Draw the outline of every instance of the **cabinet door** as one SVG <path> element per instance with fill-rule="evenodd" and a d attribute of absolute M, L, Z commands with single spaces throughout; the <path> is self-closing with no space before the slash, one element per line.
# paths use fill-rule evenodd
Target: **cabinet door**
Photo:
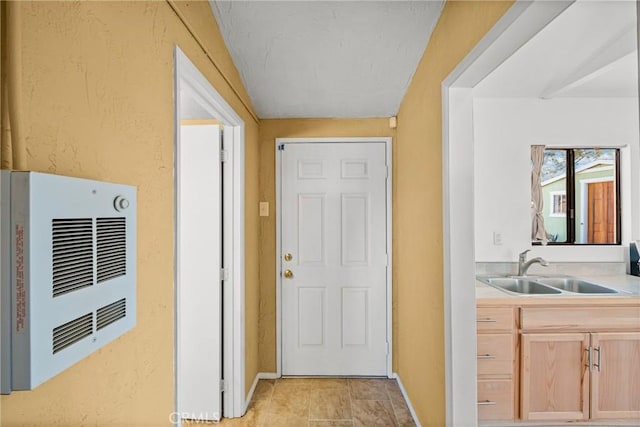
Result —
<path fill-rule="evenodd" d="M 640 332 L 634 333 L 593 333 L 591 342 L 594 356 L 592 373 L 591 418 L 640 418 Z"/>
<path fill-rule="evenodd" d="M 557 334 L 522 334 L 521 408 L 523 420 L 584 420 L 589 418 L 589 378 L 588 359 L 589 333 L 559 333 Z"/>

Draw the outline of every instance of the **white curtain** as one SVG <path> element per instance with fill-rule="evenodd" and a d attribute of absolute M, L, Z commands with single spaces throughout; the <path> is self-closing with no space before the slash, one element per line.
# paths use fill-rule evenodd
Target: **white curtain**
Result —
<path fill-rule="evenodd" d="M 544 156 L 545 146 L 541 145 L 535 145 L 531 147 L 532 172 L 531 177 L 531 198 L 532 220 L 532 241 L 542 241 L 545 245 L 547 242 L 547 234 L 544 223 L 543 210 L 543 201 L 541 183 L 542 167 Z"/>

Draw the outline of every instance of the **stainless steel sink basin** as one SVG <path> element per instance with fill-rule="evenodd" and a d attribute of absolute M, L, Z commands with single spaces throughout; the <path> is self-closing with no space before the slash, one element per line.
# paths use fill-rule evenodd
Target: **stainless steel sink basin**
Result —
<path fill-rule="evenodd" d="M 626 292 L 621 291 L 574 277 L 568 276 L 477 276 L 477 279 L 506 293 L 514 295 L 562 295 L 567 296 L 574 295 L 607 295 L 611 296 L 622 295 L 626 295 Z"/>
<path fill-rule="evenodd" d="M 619 293 L 618 291 L 607 287 L 579 279 L 570 277 L 568 278 L 543 278 L 536 280 L 540 283 L 569 292 L 584 294 L 615 294 Z"/>
<path fill-rule="evenodd" d="M 502 290 L 513 293 L 533 295 L 548 294 L 561 294 L 560 290 L 549 287 L 528 278 L 481 278 L 480 280 L 490 285 Z"/>

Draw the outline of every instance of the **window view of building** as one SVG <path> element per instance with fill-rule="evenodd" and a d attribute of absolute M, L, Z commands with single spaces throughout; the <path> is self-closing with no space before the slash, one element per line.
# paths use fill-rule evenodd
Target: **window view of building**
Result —
<path fill-rule="evenodd" d="M 611 148 L 605 149 L 595 148 L 563 149 L 547 148 L 544 154 L 541 185 L 544 205 L 543 213 L 545 229 L 550 243 L 587 244 L 619 244 L 618 190 L 619 186 L 618 162 L 619 150 Z"/>

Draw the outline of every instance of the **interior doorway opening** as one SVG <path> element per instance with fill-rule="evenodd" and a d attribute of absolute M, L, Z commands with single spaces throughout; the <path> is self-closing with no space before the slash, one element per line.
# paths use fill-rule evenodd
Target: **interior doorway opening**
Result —
<path fill-rule="evenodd" d="M 224 417 L 241 417 L 246 409 L 244 389 L 244 270 L 244 122 L 181 50 L 175 46 L 175 145 L 174 151 L 175 263 L 174 347 L 175 398 L 172 422 L 180 426 L 183 418 L 212 421 Z M 210 272 L 211 289 L 200 306 L 195 298 L 185 270 L 202 268 L 207 255 L 220 262 L 216 272 Z M 191 264 L 189 257 L 195 253 L 184 240 L 189 229 L 197 231 L 199 227 L 208 231 L 208 241 L 204 240 L 203 257 Z M 202 373 L 208 384 L 201 382 L 209 394 L 202 403 L 194 402 L 194 397 L 184 392 L 183 385 L 188 377 Z M 198 366 L 185 367 L 195 349 L 191 348 L 195 343 L 219 354 L 211 360 L 197 359 Z M 185 200 L 189 201 L 188 219 L 202 222 L 198 224 L 182 222 L 181 214 Z M 195 211 L 202 211 L 209 217 L 197 219 Z M 197 187 L 187 191 L 180 186 L 186 183 Z M 218 382 L 211 384 L 212 375 L 218 377 Z M 187 337 L 191 337 L 189 346 L 183 345 Z M 193 314 L 189 320 L 185 321 L 187 312 Z M 213 307 L 218 313 L 206 313 Z M 211 333 L 212 328 L 219 330 L 220 334 Z M 197 160 L 197 154 L 203 155 L 205 159 Z M 202 314 L 203 321 L 199 322 L 198 312 Z M 210 186 L 218 186 L 214 192 Z M 220 301 L 214 301 L 217 294 Z M 205 247 L 209 244 L 216 248 Z"/>
<path fill-rule="evenodd" d="M 477 387 L 470 382 L 477 378 L 476 343 L 476 301 L 475 292 L 469 292 L 469 284 L 475 283 L 474 216 L 468 213 L 474 211 L 474 145 L 473 110 L 473 88 L 503 62 L 574 2 L 570 0 L 553 2 L 516 2 L 442 83 L 443 133 L 443 231 L 445 334 L 445 365 L 446 425 L 477 425 Z"/>

